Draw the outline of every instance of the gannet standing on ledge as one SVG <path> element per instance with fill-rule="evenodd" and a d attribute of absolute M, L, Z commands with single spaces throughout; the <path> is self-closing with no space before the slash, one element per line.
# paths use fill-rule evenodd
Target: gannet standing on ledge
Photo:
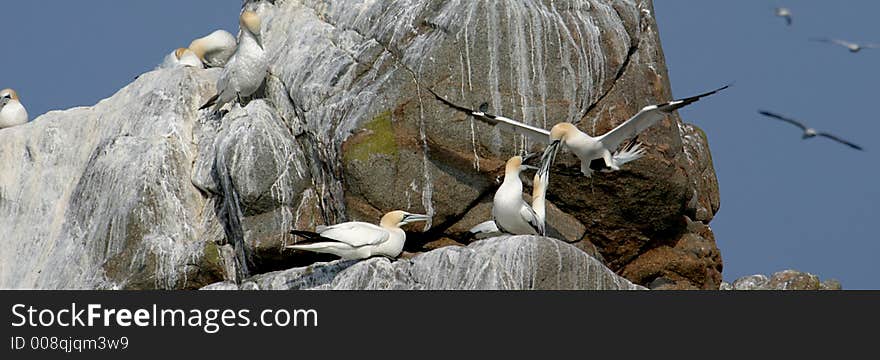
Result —
<path fill-rule="evenodd" d="M 28 114 L 25 108 L 21 103 L 17 93 L 12 89 L 9 88 L 0 90 L 0 129 L 24 124 L 28 122 Z"/>
<path fill-rule="evenodd" d="M 262 45 L 261 32 L 261 20 L 258 14 L 252 11 L 243 11 L 240 17 L 241 32 L 238 47 L 224 68 L 217 82 L 217 94 L 200 107 L 200 110 L 214 105 L 214 112 L 218 112 L 226 103 L 236 100 L 241 104 L 242 97 L 250 97 L 262 84 L 268 70 L 268 65 Z"/>
<path fill-rule="evenodd" d="M 208 67 L 222 67 L 226 65 L 230 58 L 235 52 L 238 44 L 236 39 L 230 32 L 223 30 L 216 30 L 210 34 L 192 41 L 188 48 L 192 50 L 199 59 Z"/>
<path fill-rule="evenodd" d="M 546 173 L 537 173 L 534 178 L 532 201 L 532 206 L 525 202 L 522 197 L 523 185 L 519 177 L 521 172 L 526 166 L 522 166 L 522 158 L 518 156 L 513 156 L 506 162 L 504 180 L 494 195 L 492 211 L 493 220 L 481 223 L 468 230 L 472 233 L 502 232 L 515 235 L 545 235 L 545 197 L 547 181 Z"/>
<path fill-rule="evenodd" d="M 406 237 L 405 232 L 399 227 L 413 222 L 429 220 L 426 215 L 414 214 L 399 210 L 387 213 L 382 217 L 379 226 L 364 222 L 347 222 L 329 226 L 318 226 L 315 232 L 296 230 L 291 230 L 292 234 L 304 237 L 310 241 L 321 240 L 325 241 L 305 244 L 297 244 L 286 247 L 291 249 L 334 254 L 346 260 L 357 259 L 363 259 L 378 255 L 393 258 L 398 257 L 402 251 Z"/>
<path fill-rule="evenodd" d="M 550 144 L 546 147 L 542 160 L 542 168 L 550 166 L 560 144 L 564 145 L 581 160 L 581 172 L 588 177 L 592 175 L 591 162 L 597 159 L 603 159 L 606 167 L 613 171 L 619 170 L 623 164 L 640 158 L 643 154 L 639 143 L 619 151 L 616 150 L 625 139 L 634 137 L 674 111 L 697 101 L 701 98 L 711 95 L 728 87 L 730 85 L 692 97 L 644 107 L 635 115 L 601 136 L 593 137 L 577 129 L 574 124 L 566 122 L 558 123 L 552 127 L 550 131 L 535 127 L 504 117 L 485 113 L 483 109 L 476 111 L 453 104 L 432 91 L 435 97 L 442 102 L 451 107 L 469 114 L 490 124 L 503 126 L 511 129 L 534 140 Z"/>

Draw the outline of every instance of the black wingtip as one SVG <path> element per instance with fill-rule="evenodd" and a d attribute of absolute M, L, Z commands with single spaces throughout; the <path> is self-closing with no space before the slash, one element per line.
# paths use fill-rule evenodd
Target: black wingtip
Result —
<path fill-rule="evenodd" d="M 219 98 L 219 94 L 217 94 L 208 99 L 206 103 L 201 106 L 198 110 L 202 110 L 214 105 L 218 99 Z"/>

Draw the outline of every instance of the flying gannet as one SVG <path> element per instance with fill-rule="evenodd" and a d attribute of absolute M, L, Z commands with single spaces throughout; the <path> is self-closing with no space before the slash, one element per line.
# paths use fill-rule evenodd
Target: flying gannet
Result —
<path fill-rule="evenodd" d="M 189 47 L 202 61 L 207 67 L 224 67 L 232 55 L 236 52 L 237 40 L 232 34 L 224 30 L 216 30 L 210 34 L 194 40 L 190 43 Z"/>
<path fill-rule="evenodd" d="M 843 46 L 853 53 L 856 53 L 863 49 L 870 48 L 876 48 L 880 47 L 880 45 L 871 43 L 869 44 L 860 44 L 838 39 L 820 38 L 811 38 L 810 41 L 830 43 Z"/>
<path fill-rule="evenodd" d="M 790 10 L 790 9 L 783 7 L 777 7 L 775 10 L 775 14 L 776 16 L 785 18 L 786 22 L 786 24 L 790 26 L 792 23 L 792 14 Z"/>
<path fill-rule="evenodd" d="M 574 124 L 567 122 L 556 123 L 549 131 L 535 127 L 501 116 L 486 113 L 483 106 L 477 111 L 456 105 L 446 100 L 429 89 L 434 96 L 446 105 L 497 126 L 502 126 L 536 141 L 547 143 L 542 160 L 542 168 L 550 166 L 561 142 L 581 160 L 581 172 L 588 178 L 597 167 L 593 160 L 604 159 L 604 167 L 613 171 L 619 170 L 622 165 L 640 158 L 643 154 L 640 144 L 632 144 L 621 150 L 616 150 L 625 139 L 634 137 L 674 111 L 729 87 L 728 85 L 715 90 L 691 97 L 644 107 L 635 115 L 601 136 L 593 137 L 577 129 Z"/>
<path fill-rule="evenodd" d="M 7 89 L 0 90 L 0 129 L 14 126 L 24 124 L 28 122 L 28 115 L 26 109 L 21 103 L 18 95 L 15 90 L 7 88 Z"/>
<path fill-rule="evenodd" d="M 414 214 L 399 210 L 389 212 L 383 216 L 378 226 L 364 222 L 347 222 L 329 226 L 318 226 L 315 232 L 299 230 L 292 230 L 291 233 L 309 239 L 307 244 L 303 243 L 287 246 L 292 249 L 334 254 L 346 260 L 357 259 L 363 259 L 378 255 L 393 258 L 399 256 L 402 251 L 406 237 L 405 232 L 399 227 L 413 222 L 429 220 L 426 215 Z"/>
<path fill-rule="evenodd" d="M 192 67 L 203 68 L 203 63 L 195 53 L 189 49 L 185 48 L 179 48 L 168 54 L 158 68 Z"/>
<path fill-rule="evenodd" d="M 214 105 L 214 112 L 218 112 L 222 106 L 234 100 L 241 104 L 243 97 L 249 97 L 259 88 L 267 74 L 268 64 L 262 44 L 261 35 L 261 20 L 258 14 L 252 11 L 243 11 L 240 17 L 240 24 L 241 28 L 239 44 L 235 52 L 223 69 L 217 83 L 217 94 L 206 102 L 200 109 Z"/>
<path fill-rule="evenodd" d="M 848 146 L 857 150 L 863 150 L 862 147 L 828 133 L 821 132 L 809 127 L 798 121 L 773 113 L 761 110 L 759 113 L 768 117 L 787 122 L 796 126 L 803 130 L 802 139 L 806 139 L 820 136 L 828 138 Z"/>

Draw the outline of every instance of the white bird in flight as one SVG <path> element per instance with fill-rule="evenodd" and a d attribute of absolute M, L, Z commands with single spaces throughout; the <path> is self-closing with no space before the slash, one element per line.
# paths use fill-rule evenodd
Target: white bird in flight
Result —
<path fill-rule="evenodd" d="M 806 139 L 818 136 L 829 138 L 857 150 L 864 150 L 861 146 L 857 145 L 831 134 L 815 130 L 798 121 L 773 113 L 762 110 L 758 112 L 763 115 L 795 125 L 803 130 L 802 139 Z"/>
<path fill-rule="evenodd" d="M 775 14 L 776 16 L 785 18 L 786 22 L 786 24 L 790 26 L 792 23 L 792 14 L 790 10 L 790 9 L 783 7 L 777 7 L 775 10 Z"/>
<path fill-rule="evenodd" d="M 7 88 L 7 89 L 0 90 L 0 129 L 24 124 L 28 122 L 28 115 L 26 109 L 21 103 L 18 95 L 15 90 Z"/>
<path fill-rule="evenodd" d="M 241 104 L 242 98 L 251 96 L 261 85 L 267 74 L 268 64 L 262 44 L 261 31 L 261 20 L 258 14 L 252 11 L 243 11 L 240 17 L 241 32 L 239 42 L 235 52 L 223 69 L 217 83 L 217 94 L 200 107 L 200 110 L 214 105 L 214 112 L 218 112 L 226 103 L 236 100 Z"/>
<path fill-rule="evenodd" d="M 622 165 L 639 158 L 644 154 L 639 144 L 631 144 L 620 151 L 616 150 L 626 138 L 633 138 L 669 114 L 676 110 L 729 87 L 728 85 L 715 90 L 687 98 L 644 107 L 635 115 L 601 136 L 593 137 L 579 130 L 572 123 L 566 122 L 557 123 L 549 131 L 501 116 L 492 115 L 485 112 L 486 103 L 477 111 L 456 105 L 431 91 L 437 99 L 451 107 L 494 125 L 508 128 L 533 140 L 548 144 L 544 152 L 541 171 L 545 171 L 552 163 L 560 143 L 573 152 L 581 161 L 581 172 L 587 177 L 591 176 L 594 169 L 609 169 L 613 171 L 619 170 Z M 604 168 L 592 162 L 598 159 L 604 159 Z"/>
<path fill-rule="evenodd" d="M 221 29 L 213 32 L 203 37 L 193 40 L 190 44 L 188 48 L 194 52 L 207 67 L 224 67 L 231 57 L 235 52 L 238 44 L 236 38 L 229 32 Z"/>
<path fill-rule="evenodd" d="M 506 162 L 504 180 L 494 195 L 492 213 L 493 219 L 479 224 L 468 230 L 474 234 L 480 233 L 501 232 L 516 235 L 546 235 L 545 222 L 545 197 L 548 177 L 547 173 L 536 173 L 533 184 L 532 204 L 530 205 L 523 200 L 523 186 L 520 176 L 521 171 L 530 167 L 523 165 L 521 156 L 513 156 Z"/>
<path fill-rule="evenodd" d="M 851 53 L 856 53 L 863 49 L 870 48 L 880 48 L 880 45 L 871 43 L 864 44 L 860 44 L 838 39 L 822 38 L 810 38 L 811 41 L 828 43 L 840 45 L 848 49 Z"/>
<path fill-rule="evenodd" d="M 398 210 L 385 214 L 380 221 L 379 226 L 364 222 L 347 222 L 329 226 L 318 226 L 314 232 L 293 229 L 290 233 L 310 239 L 304 243 L 286 246 L 291 249 L 334 254 L 346 260 L 357 259 L 363 259 L 378 255 L 393 258 L 398 257 L 402 251 L 406 237 L 405 232 L 399 227 L 413 222 L 429 220 L 427 215 L 413 214 Z"/>

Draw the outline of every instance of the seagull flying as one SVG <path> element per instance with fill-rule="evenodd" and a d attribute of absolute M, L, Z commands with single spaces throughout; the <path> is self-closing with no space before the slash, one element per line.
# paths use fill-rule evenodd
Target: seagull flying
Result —
<path fill-rule="evenodd" d="M 292 234 L 304 237 L 310 240 L 286 247 L 292 249 L 334 254 L 345 260 L 358 259 L 363 259 L 378 255 L 393 258 L 399 256 L 402 251 L 406 237 L 405 233 L 400 226 L 414 222 L 428 220 L 428 216 L 397 210 L 385 214 L 380 221 L 379 226 L 364 222 L 347 222 L 329 226 L 318 226 L 315 232 L 299 230 L 291 230 Z"/>
<path fill-rule="evenodd" d="M 604 160 L 604 167 L 613 171 L 618 170 L 624 164 L 639 158 L 644 154 L 639 144 L 626 147 L 622 150 L 613 152 L 625 139 L 634 137 L 674 111 L 729 87 L 729 85 L 706 93 L 687 98 L 644 107 L 635 115 L 601 136 L 593 137 L 579 130 L 572 123 L 562 122 L 553 126 L 550 131 L 535 127 L 501 116 L 486 113 L 483 106 L 477 111 L 453 104 L 432 91 L 435 97 L 446 105 L 494 125 L 504 127 L 533 140 L 547 144 L 542 160 L 542 170 L 551 165 L 560 144 L 563 144 L 581 160 L 581 172 L 589 178 L 596 167 L 592 160 L 600 159 Z"/>
<path fill-rule="evenodd" d="M 841 143 L 857 150 L 863 150 L 863 148 L 857 145 L 831 134 L 818 131 L 812 128 L 811 128 L 800 122 L 780 115 L 765 111 L 759 111 L 760 114 L 779 120 L 785 121 L 802 129 L 803 131 L 802 139 L 805 139 L 820 136 L 828 138 Z"/>
<path fill-rule="evenodd" d="M 786 24 L 790 26 L 792 23 L 792 16 L 790 9 L 783 7 L 777 7 L 775 10 L 775 14 L 776 16 L 785 18 L 786 22 Z"/>
<path fill-rule="evenodd" d="M 871 43 L 865 44 L 860 44 L 838 39 L 820 38 L 810 38 L 811 41 L 828 43 L 840 45 L 847 48 L 851 53 L 856 53 L 863 49 L 868 48 L 876 48 L 880 47 L 880 45 Z"/>

